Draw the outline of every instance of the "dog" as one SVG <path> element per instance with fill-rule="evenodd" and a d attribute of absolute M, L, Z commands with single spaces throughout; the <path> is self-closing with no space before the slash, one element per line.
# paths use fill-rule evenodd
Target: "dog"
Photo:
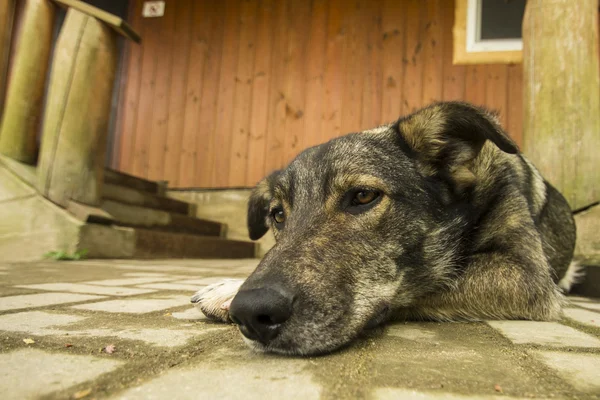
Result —
<path fill-rule="evenodd" d="M 428 106 L 390 124 L 340 137 L 301 152 L 285 169 L 270 174 L 253 189 L 248 204 L 248 226 L 250 239 L 257 240 L 271 228 L 277 242 L 246 281 L 230 280 L 206 287 L 192 297 L 192 302 L 211 319 L 237 324 L 246 342 L 256 350 L 295 355 L 314 355 L 330 352 L 348 344 L 364 331 L 392 320 L 474 321 L 496 319 L 554 320 L 560 317 L 564 291 L 568 291 L 581 271 L 572 260 L 576 235 L 571 209 L 562 195 L 542 177 L 501 127 L 493 113 L 463 102 L 441 102 Z"/>

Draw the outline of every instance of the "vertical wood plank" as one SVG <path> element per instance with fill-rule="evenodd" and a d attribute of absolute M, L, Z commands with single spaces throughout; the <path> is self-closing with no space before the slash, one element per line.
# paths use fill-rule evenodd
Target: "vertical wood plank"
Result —
<path fill-rule="evenodd" d="M 364 3 L 364 10 L 363 23 L 364 35 L 363 46 L 365 46 L 365 61 L 366 69 L 363 83 L 362 106 L 361 123 L 360 130 L 373 128 L 381 124 L 382 92 L 382 83 L 383 79 L 382 68 L 382 18 L 381 14 L 383 2 L 379 0 Z"/>
<path fill-rule="evenodd" d="M 4 0 L 0 5 L 0 117 L 1 119 L 3 109 L 8 73 L 9 54 L 11 49 L 11 40 L 13 29 L 13 24 L 16 4 L 16 0 Z"/>
<path fill-rule="evenodd" d="M 498 113 L 498 117 L 502 127 L 506 128 L 507 116 L 507 69 L 506 65 L 499 64 L 497 65 L 488 65 L 486 73 L 486 99 L 485 101 L 486 107 Z"/>
<path fill-rule="evenodd" d="M 252 109 L 252 85 L 254 70 L 254 61 L 256 49 L 256 37 L 258 0 L 243 0 L 240 9 L 240 27 L 237 66 L 235 77 L 235 93 L 232 118 L 233 122 L 231 135 L 232 139 L 229 160 L 229 173 L 227 185 L 233 187 L 239 187 L 245 184 L 248 144 L 250 114 Z"/>
<path fill-rule="evenodd" d="M 444 50 L 443 31 L 443 3 L 448 0 L 430 0 L 425 3 L 426 24 L 425 25 L 423 42 L 423 74 L 422 105 L 425 106 L 434 102 L 442 100 L 443 90 Z"/>
<path fill-rule="evenodd" d="M 240 23 L 239 25 L 240 11 L 239 2 L 235 0 L 226 0 L 225 5 L 226 15 L 224 25 L 225 26 L 221 69 L 218 93 L 218 105 L 215 138 L 215 145 L 216 151 L 211 180 L 211 186 L 218 187 L 227 186 L 229 177 L 229 160 L 231 156 L 232 132 L 233 123 L 232 119 L 235 94 L 235 75 L 237 67 L 238 50 L 240 38 L 239 33 Z"/>
<path fill-rule="evenodd" d="M 270 89 L 267 140 L 265 152 L 265 175 L 281 167 L 284 161 L 283 148 L 285 137 L 285 124 L 286 104 L 284 91 L 285 89 L 285 62 L 289 37 L 285 32 L 287 32 L 287 14 L 290 1 L 277 1 L 274 24 L 276 32 L 280 33 L 275 35 L 271 60 L 271 78 Z"/>
<path fill-rule="evenodd" d="M 136 128 L 140 89 L 144 44 L 147 40 L 148 33 L 144 30 L 144 26 L 141 22 L 142 0 L 132 0 L 128 20 L 132 27 L 139 33 L 142 38 L 142 44 L 137 44 L 130 41 L 126 41 L 126 52 L 127 56 L 126 67 L 126 89 L 119 108 L 120 112 L 120 124 L 118 125 L 119 151 L 118 169 L 126 172 L 133 173 L 133 156 L 135 149 Z"/>
<path fill-rule="evenodd" d="M 442 99 L 447 101 L 452 100 L 465 100 L 465 84 L 466 68 L 462 65 L 453 65 L 453 37 L 452 32 L 454 21 L 454 1 L 442 1 L 442 11 L 443 25 L 442 29 L 443 41 L 443 80 Z"/>
<path fill-rule="evenodd" d="M 197 134 L 199 123 L 201 99 L 204 81 L 203 74 L 208 54 L 208 42 L 212 22 L 210 8 L 211 2 L 193 1 L 192 39 L 190 46 L 190 55 L 188 68 L 184 126 L 180 157 L 179 182 L 180 187 L 193 187 L 197 166 L 198 157 L 197 150 Z"/>
<path fill-rule="evenodd" d="M 257 24 L 256 56 L 254 62 L 254 73 L 251 104 L 252 110 L 250 117 L 249 134 L 245 186 L 253 186 L 262 179 L 265 174 L 265 158 L 268 132 L 271 76 L 271 57 L 274 43 L 277 9 L 281 7 L 281 2 L 276 0 L 263 0 L 260 5 Z"/>
<path fill-rule="evenodd" d="M 304 107 L 305 111 L 304 115 L 305 123 L 304 133 L 301 137 L 299 143 L 299 148 L 304 149 L 320 143 L 323 106 L 325 55 L 326 54 L 328 2 L 318 0 L 313 2 L 307 51 L 307 69 L 305 82 L 306 90 L 306 95 Z"/>
<path fill-rule="evenodd" d="M 284 91 L 285 101 L 285 136 L 283 152 L 284 158 L 282 166 L 292 160 L 300 151 L 300 142 L 304 133 L 305 121 L 305 89 L 306 61 L 308 38 L 308 31 L 310 24 L 312 1 L 303 1 L 293 0 L 288 11 L 288 31 L 289 39 L 286 58 L 286 83 Z"/>
<path fill-rule="evenodd" d="M 383 31 L 382 38 L 383 64 L 382 113 L 381 118 L 382 122 L 390 122 L 396 120 L 401 115 L 402 109 L 402 92 L 404 73 L 404 69 L 406 65 L 403 58 L 406 34 L 406 23 L 405 2 L 393 0 L 383 0 L 382 21 L 382 27 Z"/>
<path fill-rule="evenodd" d="M 346 19 L 347 32 L 344 43 L 344 54 L 343 58 L 344 76 L 342 102 L 342 113 L 341 134 L 359 131 L 361 126 L 361 118 L 363 87 L 364 74 L 366 70 L 364 63 L 364 48 L 361 44 L 362 40 L 362 30 L 364 27 L 361 22 L 364 11 L 365 2 L 354 0 L 346 4 L 349 9 Z"/>
<path fill-rule="evenodd" d="M 478 106 L 484 105 L 486 100 L 486 83 L 485 78 L 486 66 L 482 65 L 470 65 L 466 67 L 465 84 L 465 95 L 464 100 Z"/>
<path fill-rule="evenodd" d="M 514 64 L 508 67 L 508 83 L 507 118 L 508 120 L 506 126 L 507 131 L 519 146 L 522 144 L 523 138 L 523 129 L 522 125 L 523 113 L 523 97 L 522 74 L 522 66 Z"/>
<path fill-rule="evenodd" d="M 223 47 L 225 11 L 225 4 L 221 2 L 210 2 L 211 15 L 206 17 L 213 19 L 210 39 L 208 56 L 204 70 L 202 91 L 199 123 L 197 127 L 197 143 L 198 153 L 196 157 L 195 177 L 192 185 L 200 187 L 210 187 L 215 159 L 220 150 L 215 147 L 217 133 L 216 129 L 217 123 L 218 92 L 220 80 L 222 53 L 228 50 Z"/>
<path fill-rule="evenodd" d="M 158 60 L 162 56 L 159 51 L 161 36 L 161 27 L 164 21 L 160 18 L 146 18 L 142 20 L 144 37 L 143 35 L 141 46 L 143 47 L 143 53 L 141 63 L 141 70 L 140 93 L 136 112 L 135 135 L 132 160 L 131 173 L 138 176 L 146 177 L 147 167 L 149 163 L 149 139 L 152 128 L 152 120 L 151 118 L 155 87 Z"/>
<path fill-rule="evenodd" d="M 153 101 L 152 112 L 150 116 L 148 116 L 151 120 L 151 128 L 150 132 L 147 169 L 146 176 L 151 180 L 160 180 L 164 178 L 165 149 L 167 141 L 169 110 L 169 97 L 171 85 L 171 73 L 173 66 L 173 57 L 171 50 L 179 38 L 175 36 L 176 14 L 175 2 L 169 2 L 162 19 L 161 31 L 162 33 L 160 43 L 157 43 L 159 57 L 157 63 L 157 69 L 155 77 L 155 89 Z"/>
<path fill-rule="evenodd" d="M 406 42 L 403 61 L 406 63 L 404 70 L 403 87 L 402 115 L 408 114 L 416 110 L 421 107 L 422 101 L 423 65 L 423 27 L 421 23 L 424 21 L 425 3 L 418 0 L 406 0 Z"/>
<path fill-rule="evenodd" d="M 193 24 L 192 17 L 192 0 L 177 0 L 174 4 L 176 19 L 174 34 L 175 39 L 172 46 L 171 55 L 173 66 L 170 84 L 167 128 L 165 133 L 166 139 L 164 161 L 164 174 L 160 179 L 169 181 L 169 185 L 175 187 L 179 186 L 179 172 L 183 138 L 186 97 L 189 62 L 191 37 Z"/>
<path fill-rule="evenodd" d="M 326 59 L 325 64 L 324 99 L 320 142 L 326 141 L 341 134 L 342 119 L 343 67 L 342 61 L 344 44 L 344 40 L 346 33 L 346 27 L 344 22 L 346 9 L 344 0 L 330 0 L 329 4 L 327 28 L 327 36 Z"/>

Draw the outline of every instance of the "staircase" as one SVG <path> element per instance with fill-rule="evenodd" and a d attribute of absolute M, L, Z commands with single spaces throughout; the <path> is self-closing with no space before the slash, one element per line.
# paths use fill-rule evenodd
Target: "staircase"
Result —
<path fill-rule="evenodd" d="M 193 217 L 195 205 L 166 197 L 163 185 L 112 170 L 105 170 L 102 202 L 98 215 L 105 217 L 96 221 L 97 222 L 133 229 L 135 233 L 135 250 L 132 258 L 251 258 L 255 256 L 255 243 L 225 239 L 227 225 L 216 222 Z"/>

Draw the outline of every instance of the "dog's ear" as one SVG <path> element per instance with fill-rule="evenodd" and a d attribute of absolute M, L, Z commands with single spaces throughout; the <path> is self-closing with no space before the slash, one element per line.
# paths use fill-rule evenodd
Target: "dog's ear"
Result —
<path fill-rule="evenodd" d="M 274 183 L 279 175 L 280 171 L 275 171 L 258 183 L 252 191 L 248 202 L 247 225 L 250 239 L 257 240 L 261 238 L 269 229 L 266 223 L 266 219 L 269 211 L 269 206 L 272 195 L 271 190 Z"/>
<path fill-rule="evenodd" d="M 418 111 L 398 121 L 398 129 L 407 146 L 419 162 L 426 175 L 444 174 L 454 180 L 458 193 L 475 182 L 475 178 L 470 169 L 471 164 L 481 150 L 486 140 L 493 142 L 498 148 L 507 153 L 514 154 L 518 153 L 518 147 L 502 129 L 494 116 L 485 110 L 466 103 L 455 102 L 438 103 Z"/>

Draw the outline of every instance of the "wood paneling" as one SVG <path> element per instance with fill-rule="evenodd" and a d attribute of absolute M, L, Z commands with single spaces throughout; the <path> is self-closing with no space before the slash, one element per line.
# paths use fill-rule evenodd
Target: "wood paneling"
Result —
<path fill-rule="evenodd" d="M 205 0 L 167 0 L 164 18 L 144 18 L 140 17 L 142 0 L 133 0 L 130 24 L 142 35 L 142 46 L 128 44 L 126 85 L 119 118 L 120 152 L 117 168 L 143 177 L 168 180 L 174 187 L 224 187 L 251 186 L 271 171 L 282 167 L 303 149 L 349 132 L 375 127 L 437 100 L 465 100 L 497 110 L 501 121 L 517 141 L 521 141 L 521 65 L 489 65 L 457 66 L 452 64 L 452 30 L 454 15 L 453 2 L 444 0 L 226 0 L 218 2 Z"/>

